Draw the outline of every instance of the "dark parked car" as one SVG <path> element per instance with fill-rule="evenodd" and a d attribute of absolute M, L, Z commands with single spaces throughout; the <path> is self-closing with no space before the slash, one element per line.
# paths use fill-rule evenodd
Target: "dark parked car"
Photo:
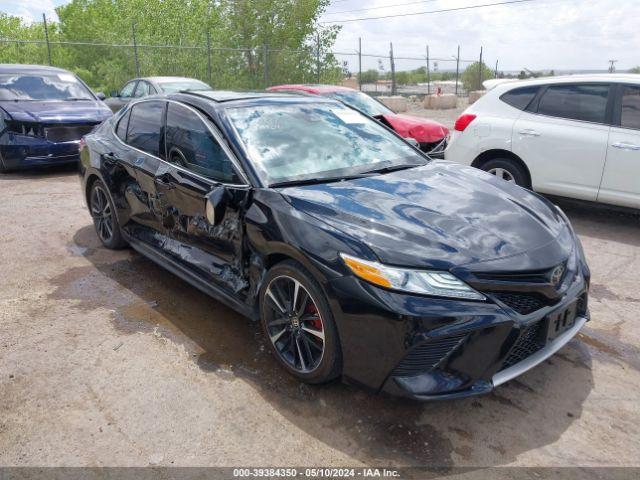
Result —
<path fill-rule="evenodd" d="M 472 167 L 432 161 L 388 128 L 337 101 L 315 97 L 272 94 L 209 92 L 175 94 L 136 101 L 87 137 L 81 156 L 82 187 L 101 242 L 110 249 L 129 245 L 203 291 L 261 323 L 271 349 L 284 368 L 305 382 L 321 383 L 339 376 L 370 388 L 419 399 L 458 397 L 483 393 L 537 365 L 569 341 L 588 319 L 587 296 L 590 274 L 579 242 L 563 212 L 544 198 Z"/>
<path fill-rule="evenodd" d="M 100 99 L 101 94 L 95 94 L 75 75 L 63 69 L 34 65 L 5 65 L 0 65 L 0 172 L 45 165 L 51 165 L 78 162 L 78 145 L 82 136 L 88 133 L 98 124 L 113 114 Z"/>
<path fill-rule="evenodd" d="M 305 93 L 327 97 L 338 100 L 375 118 L 405 138 L 412 138 L 417 142 L 420 149 L 428 154 L 433 158 L 443 158 L 449 134 L 449 129 L 440 123 L 430 119 L 403 114 L 396 113 L 379 101 L 363 92 L 342 86 L 334 85 L 318 85 L 290 84 L 270 87 L 266 91 L 279 92 Z"/>
<path fill-rule="evenodd" d="M 113 112 L 117 112 L 121 108 L 126 105 L 132 100 L 142 98 L 151 95 L 165 93 L 165 94 L 174 93 L 181 91 L 188 91 L 211 90 L 210 86 L 200 80 L 184 77 L 158 76 L 133 79 L 126 83 L 119 92 L 114 92 L 112 96 L 104 101 Z"/>

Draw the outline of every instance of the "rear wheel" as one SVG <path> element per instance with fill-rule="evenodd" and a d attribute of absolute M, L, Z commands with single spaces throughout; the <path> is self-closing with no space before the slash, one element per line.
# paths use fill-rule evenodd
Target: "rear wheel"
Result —
<path fill-rule="evenodd" d="M 341 369 L 341 350 L 336 327 L 329 305 L 321 288 L 308 271 L 296 262 L 286 261 L 275 266 L 268 272 L 263 284 L 260 297 L 261 323 L 269 345 L 279 362 L 292 374 L 306 383 L 321 383 L 329 381 L 339 376 Z"/>
<path fill-rule="evenodd" d="M 93 220 L 96 232 L 102 244 L 109 249 L 120 249 L 127 245 L 121 234 L 120 228 L 114 206 L 106 187 L 101 181 L 98 180 L 92 185 L 89 197 L 89 207 Z"/>
<path fill-rule="evenodd" d="M 529 182 L 527 173 L 521 165 L 510 159 L 504 158 L 495 158 L 484 163 L 481 168 L 483 170 L 511 183 L 514 183 L 522 187 L 529 188 Z"/>

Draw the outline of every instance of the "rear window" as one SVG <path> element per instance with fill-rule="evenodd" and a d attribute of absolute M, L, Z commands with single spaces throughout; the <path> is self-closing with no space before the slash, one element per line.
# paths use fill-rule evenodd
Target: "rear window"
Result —
<path fill-rule="evenodd" d="M 533 87 L 525 87 L 517 88 L 503 94 L 500 98 L 501 100 L 511 106 L 520 110 L 525 110 L 534 98 L 538 92 L 539 86 Z"/>
<path fill-rule="evenodd" d="M 640 87 L 635 87 L 625 86 L 623 90 L 622 97 L 621 122 L 621 126 L 625 128 L 640 129 Z"/>
<path fill-rule="evenodd" d="M 159 156 L 161 132 L 163 122 L 165 103 L 160 101 L 144 101 L 133 106 L 131 110 L 127 132 L 127 143 L 132 146 L 155 156 Z"/>
<path fill-rule="evenodd" d="M 538 113 L 555 117 L 598 123 L 605 123 L 606 109 L 609 90 L 609 85 L 603 85 L 573 84 L 575 85 L 553 85 L 548 88 L 542 96 L 538 108 Z"/>
<path fill-rule="evenodd" d="M 121 118 L 118 123 L 116 130 L 116 134 L 122 141 L 126 141 L 127 128 L 130 114 L 132 110 L 128 110 Z"/>

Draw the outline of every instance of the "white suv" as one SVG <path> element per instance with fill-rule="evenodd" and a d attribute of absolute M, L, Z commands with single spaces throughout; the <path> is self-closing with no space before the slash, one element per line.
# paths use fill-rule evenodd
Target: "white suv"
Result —
<path fill-rule="evenodd" d="M 537 192 L 640 209 L 640 75 L 600 74 L 545 78 L 533 80 L 500 83 L 465 111 L 456 122 L 451 142 L 445 153 L 444 159 L 477 167 Z"/>

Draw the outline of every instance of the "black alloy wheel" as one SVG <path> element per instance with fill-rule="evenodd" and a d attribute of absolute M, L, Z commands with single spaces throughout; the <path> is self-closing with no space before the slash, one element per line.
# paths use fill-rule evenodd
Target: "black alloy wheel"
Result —
<path fill-rule="evenodd" d="M 112 249 L 116 249 L 124 247 L 126 243 L 121 235 L 120 229 L 113 205 L 105 187 L 102 182 L 96 180 L 91 189 L 89 204 L 90 213 L 93 219 L 95 229 L 102 244 L 106 247 Z"/>
<path fill-rule="evenodd" d="M 299 378 L 309 383 L 322 383 L 336 377 L 339 372 L 340 358 L 337 335 L 332 316 L 322 292 L 317 284 L 304 269 L 293 262 L 283 262 L 270 271 L 263 286 L 261 298 L 262 323 L 271 347 L 280 362 L 292 373 Z"/>

